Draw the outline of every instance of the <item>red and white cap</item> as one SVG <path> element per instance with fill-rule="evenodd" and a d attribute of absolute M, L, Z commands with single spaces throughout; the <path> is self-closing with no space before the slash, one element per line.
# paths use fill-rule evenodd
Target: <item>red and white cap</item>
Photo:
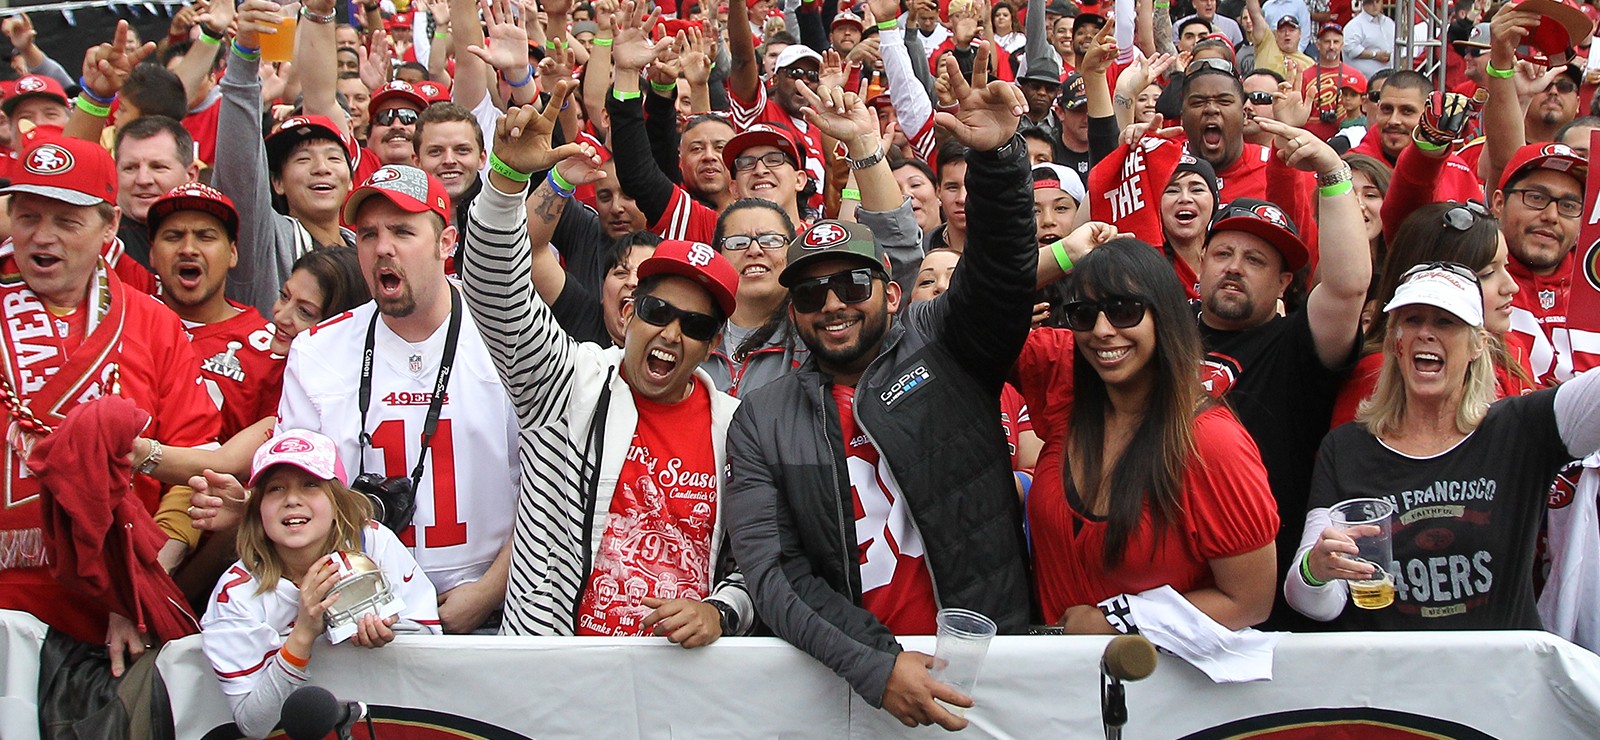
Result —
<path fill-rule="evenodd" d="M 405 211 L 412 213 L 432 212 L 440 216 L 447 225 L 452 221 L 449 196 L 441 181 L 434 176 L 418 168 L 407 165 L 385 165 L 377 170 L 358 188 L 350 193 L 343 208 L 343 221 L 348 224 L 354 224 L 360 207 L 367 199 L 376 196 L 384 197 Z"/>
<path fill-rule="evenodd" d="M 116 168 L 110 154 L 97 143 L 59 135 L 52 126 L 45 134 L 31 137 L 13 167 L 10 186 L 0 189 L 0 194 L 27 193 L 60 201 L 76 206 L 92 206 L 116 201 Z"/>
<path fill-rule="evenodd" d="M 448 86 L 432 81 L 424 81 L 413 86 L 417 93 L 422 96 L 429 105 L 440 102 L 448 102 L 451 98 L 451 91 Z"/>
<path fill-rule="evenodd" d="M 359 153 L 358 145 L 329 117 L 318 115 L 295 115 L 284 120 L 269 133 L 264 142 L 269 164 L 281 165 L 295 145 L 308 139 L 321 138 L 338 142 L 345 151 L 348 165 L 353 171 L 356 166 Z"/>
<path fill-rule="evenodd" d="M 1239 231 L 1257 236 L 1275 248 L 1283 258 L 1285 271 L 1296 272 L 1310 261 L 1310 251 L 1301 239 L 1297 227 L 1283 210 L 1276 204 L 1256 199 L 1238 198 L 1218 208 L 1207 234 L 1212 235 L 1227 231 Z"/>
<path fill-rule="evenodd" d="M 1545 169 L 1566 173 L 1577 179 L 1580 189 L 1586 184 L 1587 170 L 1587 159 L 1567 145 L 1558 143 L 1540 142 L 1522 146 L 1518 149 L 1502 172 L 1498 188 L 1505 191 L 1513 181 L 1536 169 Z"/>
<path fill-rule="evenodd" d="M 859 30 L 864 30 L 865 24 L 861 17 L 852 12 L 846 11 L 840 11 L 834 17 L 830 25 L 830 30 L 843 24 L 854 24 Z"/>
<path fill-rule="evenodd" d="M 725 316 L 731 316 L 736 306 L 736 293 L 740 277 L 733 265 L 714 248 L 705 243 L 679 240 L 666 240 L 658 244 L 653 255 L 642 262 L 637 269 L 637 277 L 641 281 L 650 276 L 665 274 L 681 276 L 697 282 L 710 294 Z"/>
<path fill-rule="evenodd" d="M 1340 76 L 1339 81 L 1339 89 L 1350 89 L 1359 94 L 1365 94 L 1368 90 L 1368 83 L 1365 77 L 1356 73 L 1347 73 Z"/>
<path fill-rule="evenodd" d="M 0 103 L 0 110 L 9 116 L 22 101 L 34 97 L 48 97 L 64 106 L 70 105 L 65 90 L 57 80 L 45 75 L 29 74 L 21 77 L 11 84 L 7 96 Z"/>
<path fill-rule="evenodd" d="M 430 103 L 428 97 L 411 84 L 402 80 L 397 80 L 388 83 L 372 95 L 369 101 L 369 114 L 375 116 L 380 107 L 392 101 L 398 101 L 419 111 L 425 109 Z"/>
<path fill-rule="evenodd" d="M 148 231 L 153 239 L 162 221 L 171 214 L 182 211 L 199 211 L 213 216 L 222 221 L 231 240 L 237 240 L 239 220 L 236 208 L 228 196 L 206 185 L 198 183 L 190 183 L 176 187 L 150 204 L 146 219 Z"/>
<path fill-rule="evenodd" d="M 806 165 L 805 150 L 797 141 L 793 132 L 781 126 L 763 123 L 755 123 L 728 141 L 723 150 L 722 157 L 729 174 L 735 172 L 734 161 L 745 150 L 754 146 L 770 145 L 786 152 L 796 164 L 797 169 L 804 170 Z"/>
<path fill-rule="evenodd" d="M 323 480 L 337 479 L 342 483 L 348 484 L 347 474 L 337 455 L 337 449 L 332 440 L 319 433 L 303 429 L 289 429 L 274 436 L 254 452 L 248 486 L 253 487 L 257 485 L 265 472 L 274 466 L 284 464 L 295 466 Z"/>

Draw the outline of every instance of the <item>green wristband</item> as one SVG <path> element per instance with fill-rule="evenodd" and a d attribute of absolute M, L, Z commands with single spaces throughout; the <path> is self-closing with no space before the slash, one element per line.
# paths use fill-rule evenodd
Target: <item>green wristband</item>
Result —
<path fill-rule="evenodd" d="M 1064 240 L 1056 240 L 1050 247 L 1052 253 L 1059 267 L 1065 272 L 1070 272 L 1073 268 L 1073 263 L 1066 251 L 1064 244 Z"/>
<path fill-rule="evenodd" d="M 1334 197 L 1348 193 L 1353 192 L 1353 185 L 1351 180 L 1344 180 L 1344 181 L 1331 185 L 1317 188 L 1321 197 Z"/>
<path fill-rule="evenodd" d="M 590 42 L 596 46 L 609 47 L 613 47 L 614 39 L 610 38 L 606 38 L 594 37 Z"/>
<path fill-rule="evenodd" d="M 1491 77 L 1502 79 L 1512 79 L 1515 75 L 1515 69 L 1499 69 L 1493 66 L 1492 62 L 1485 64 L 1485 72 Z"/>
<path fill-rule="evenodd" d="M 841 190 L 841 199 L 846 200 L 851 200 L 859 202 L 861 199 L 861 195 L 859 189 L 853 188 L 845 188 Z"/>
<path fill-rule="evenodd" d="M 658 84 L 652 79 L 649 84 L 653 90 L 664 95 L 669 95 L 675 93 L 676 89 L 676 84 Z"/>
<path fill-rule="evenodd" d="M 432 37 L 435 40 L 444 40 L 448 39 L 449 33 L 442 31 L 435 31 Z"/>
<path fill-rule="evenodd" d="M 888 19 L 890 20 L 879 21 L 876 25 L 879 30 L 894 30 L 898 28 L 898 19 Z"/>
<path fill-rule="evenodd" d="M 640 99 L 642 97 L 642 93 L 638 91 L 626 92 L 613 89 L 612 94 L 615 99 L 623 102 Z"/>
<path fill-rule="evenodd" d="M 1309 553 L 1301 561 L 1300 573 L 1304 581 L 1312 587 L 1319 588 L 1327 585 L 1327 582 L 1317 580 L 1310 572 L 1309 563 Z"/>
<path fill-rule="evenodd" d="M 520 183 L 527 183 L 531 178 L 531 174 L 523 173 L 514 169 L 499 159 L 497 155 L 491 152 L 488 159 L 491 170 L 513 181 Z"/>
<path fill-rule="evenodd" d="M 202 32 L 199 36 L 200 43 L 206 44 L 212 46 L 220 46 L 223 39 L 220 37 L 213 37 L 208 33 Z"/>
<path fill-rule="evenodd" d="M 75 105 L 81 110 L 94 116 L 104 118 L 109 116 L 111 112 L 110 107 L 98 104 L 88 99 L 86 96 L 80 95 L 75 100 Z"/>
<path fill-rule="evenodd" d="M 1437 152 L 1446 148 L 1445 145 L 1441 145 L 1419 140 L 1414 140 L 1414 144 L 1420 149 L 1427 152 Z"/>
<path fill-rule="evenodd" d="M 561 191 L 570 192 L 575 190 L 575 186 L 560 174 L 556 168 L 552 167 L 550 170 L 550 176 L 553 184 Z"/>

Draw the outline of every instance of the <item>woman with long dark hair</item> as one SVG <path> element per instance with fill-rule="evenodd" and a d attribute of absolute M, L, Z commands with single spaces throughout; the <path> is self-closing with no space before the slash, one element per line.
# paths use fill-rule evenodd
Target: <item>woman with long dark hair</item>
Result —
<path fill-rule="evenodd" d="M 1017 363 L 1016 378 L 1031 409 L 1036 431 L 1044 441 L 1026 511 L 1038 596 L 1045 618 L 1073 633 L 1128 631 L 1127 599 L 1168 585 L 1210 619 L 1232 630 L 1264 621 L 1272 605 L 1278 516 L 1257 447 L 1229 409 L 1212 401 L 1201 387 L 1197 370 L 1203 354 L 1197 327 L 1183 289 L 1160 251 L 1139 240 L 1119 237 L 1094 250 L 1076 264 L 1066 278 L 1065 330 L 1036 329 Z"/>

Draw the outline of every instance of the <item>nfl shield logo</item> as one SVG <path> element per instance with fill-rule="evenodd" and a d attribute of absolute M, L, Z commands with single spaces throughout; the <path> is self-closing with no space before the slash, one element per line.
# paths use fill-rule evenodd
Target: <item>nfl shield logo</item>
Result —
<path fill-rule="evenodd" d="M 1556 300 L 1556 292 L 1553 290 L 1541 290 L 1538 294 L 1539 301 L 1541 308 L 1548 310 L 1554 307 Z"/>
<path fill-rule="evenodd" d="M 419 354 L 412 354 L 408 359 L 409 371 L 414 374 L 420 373 L 422 370 L 422 356 Z"/>

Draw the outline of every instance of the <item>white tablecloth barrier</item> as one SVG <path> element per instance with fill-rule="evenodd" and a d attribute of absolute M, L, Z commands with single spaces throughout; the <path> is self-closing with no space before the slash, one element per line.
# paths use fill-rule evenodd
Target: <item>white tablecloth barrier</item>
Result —
<path fill-rule="evenodd" d="M 729 639 L 693 652 L 654 639 L 436 637 L 402 638 L 382 650 L 320 646 L 312 662 L 314 681 L 344 699 L 378 704 L 378 739 L 688 737 L 875 738 L 905 734 L 944 735 L 934 727 L 912 732 L 853 696 L 845 684 L 808 657 L 775 638 Z M 1422 737 L 1572 738 L 1600 736 L 1600 657 L 1543 632 L 1292 635 L 1279 643 L 1272 682 L 1218 686 L 1177 658 L 1163 654 L 1154 676 L 1129 686 L 1127 738 L 1231 737 L 1250 730 L 1257 737 L 1417 738 Z M 1107 639 L 1096 637 L 1001 637 L 991 646 L 965 736 L 1029 738 L 1100 737 L 1097 662 Z M 196 636 L 166 646 L 158 660 L 171 695 L 180 738 L 235 737 L 215 731 L 232 720 Z M 41 626 L 26 615 L 0 611 L 1 738 L 36 738 L 33 709 Z M 932 638 L 910 638 L 907 647 L 931 651 Z M 444 735 L 423 729 L 429 726 L 454 729 Z"/>

